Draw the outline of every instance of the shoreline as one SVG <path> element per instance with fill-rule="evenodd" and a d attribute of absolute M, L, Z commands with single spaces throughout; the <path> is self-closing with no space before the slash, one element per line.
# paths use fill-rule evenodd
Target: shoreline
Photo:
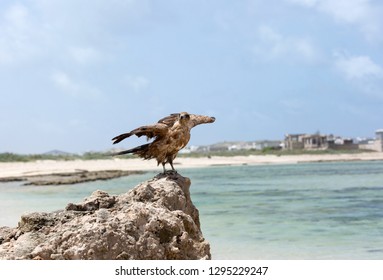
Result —
<path fill-rule="evenodd" d="M 91 172 L 102 171 L 155 171 L 162 172 L 162 166 L 157 166 L 156 160 L 144 160 L 139 158 L 129 159 L 113 158 L 115 159 L 89 160 L 57 161 L 53 160 L 43 160 L 32 162 L 0 162 L 0 178 L 2 182 L 8 178 L 20 178 L 68 173 L 78 173 L 79 170 Z M 375 152 L 373 153 L 345 154 L 297 155 L 285 155 L 281 156 L 273 155 L 258 155 L 240 156 L 224 157 L 216 156 L 199 158 L 185 157 L 176 158 L 174 164 L 176 169 L 197 168 L 220 166 L 260 165 L 275 164 L 295 164 L 315 162 L 331 162 L 354 161 L 372 161 L 383 160 L 383 152 Z M 169 165 L 165 166 L 169 169 Z"/>

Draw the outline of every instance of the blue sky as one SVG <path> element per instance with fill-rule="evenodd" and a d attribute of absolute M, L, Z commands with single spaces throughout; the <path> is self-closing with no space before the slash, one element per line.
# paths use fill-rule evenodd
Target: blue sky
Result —
<path fill-rule="evenodd" d="M 38 0 L 12 1 L 2 0 L 0 7 L 0 152 L 39 153 L 57 149 L 74 152 L 112 149 L 110 138 L 144 124 L 150 124 L 171 113 L 183 111 L 216 116 L 216 123 L 193 128 L 190 145 L 212 144 L 218 141 L 276 139 L 283 139 L 285 133 L 330 133 L 347 137 L 373 136 L 376 129 L 383 128 L 383 2 L 375 0 L 241 0 L 235 1 L 207 0 Z M 129 139 L 118 146 L 127 148 L 141 143 L 144 139 Z"/>

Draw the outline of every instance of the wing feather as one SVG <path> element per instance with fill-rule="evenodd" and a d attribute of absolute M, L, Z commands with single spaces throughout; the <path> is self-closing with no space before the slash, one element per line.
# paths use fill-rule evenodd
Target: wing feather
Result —
<path fill-rule="evenodd" d="M 149 139 L 155 137 L 165 136 L 168 130 L 168 126 L 164 124 L 160 123 L 156 123 L 156 124 L 145 126 L 140 127 L 133 130 L 131 132 L 122 134 L 113 138 L 112 141 L 114 141 L 113 144 L 119 143 L 120 142 L 126 138 L 131 137 L 129 136 L 135 135 L 138 137 L 145 136 Z"/>
<path fill-rule="evenodd" d="M 158 123 L 161 123 L 167 125 L 168 127 L 172 127 L 174 124 L 178 119 L 180 114 L 178 113 L 174 113 L 170 115 L 159 120 Z"/>
<path fill-rule="evenodd" d="M 168 134 L 169 128 L 173 126 L 175 122 L 179 119 L 180 113 L 173 113 L 168 116 L 161 119 L 155 124 L 152 125 L 142 126 L 133 130 L 130 132 L 122 134 L 117 136 L 112 139 L 113 143 L 114 144 L 118 143 L 127 138 L 135 134 L 137 137 L 146 136 L 148 139 L 156 137 L 164 137 Z M 189 128 L 190 129 L 198 125 L 206 123 L 211 123 L 215 121 L 215 117 L 211 117 L 202 115 L 188 114 L 190 115 Z"/>

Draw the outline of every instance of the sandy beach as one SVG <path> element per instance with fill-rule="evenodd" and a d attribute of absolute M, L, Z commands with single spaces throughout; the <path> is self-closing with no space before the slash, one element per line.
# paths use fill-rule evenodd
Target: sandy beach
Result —
<path fill-rule="evenodd" d="M 132 159 L 128 159 L 114 158 L 116 159 L 96 160 L 89 160 L 59 161 L 45 160 L 33 162 L 10 162 L 0 163 L 0 178 L 53 174 L 58 173 L 78 172 L 82 170 L 91 171 L 114 170 L 139 171 L 155 171 L 162 172 L 162 166 L 157 166 L 155 160 L 146 161 L 138 158 Z M 200 158 L 175 158 L 175 169 L 192 168 L 199 168 L 212 166 L 229 165 L 253 165 L 276 164 L 288 164 L 312 162 L 333 161 L 360 161 L 383 160 L 383 153 L 374 153 L 342 154 L 301 155 L 286 155 L 282 156 L 268 155 L 239 156 L 227 157 L 221 157 L 217 156 Z"/>

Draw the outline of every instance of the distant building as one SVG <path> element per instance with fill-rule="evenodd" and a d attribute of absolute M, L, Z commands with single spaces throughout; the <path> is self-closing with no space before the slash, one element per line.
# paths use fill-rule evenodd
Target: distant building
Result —
<path fill-rule="evenodd" d="M 341 138 L 337 138 L 334 140 L 327 140 L 327 144 L 329 149 L 338 150 L 355 150 L 359 149 L 359 145 L 355 143 L 354 143 L 353 139 Z"/>
<path fill-rule="evenodd" d="M 379 140 L 383 140 L 383 129 L 378 129 L 377 131 L 376 129 L 375 136 L 376 134 L 376 139 Z"/>
<path fill-rule="evenodd" d="M 327 137 L 326 135 L 314 134 L 307 134 L 303 136 L 302 137 L 303 145 L 304 149 L 309 150 L 327 149 L 328 147 L 327 141 Z"/>
<path fill-rule="evenodd" d="M 236 149 L 237 143 L 238 142 L 221 142 L 209 146 L 209 151 L 216 152 L 220 152 L 225 151 L 232 150 Z"/>
<path fill-rule="evenodd" d="M 289 134 L 285 135 L 284 148 L 288 150 L 297 150 L 301 149 L 308 150 L 323 150 L 327 149 L 348 150 L 353 150 L 358 149 L 358 145 L 353 143 L 353 139 L 346 139 L 339 137 L 335 137 L 332 135 L 324 135 L 317 133 L 315 134 Z"/>
<path fill-rule="evenodd" d="M 185 148 L 185 153 L 194 152 L 198 153 L 211 152 L 221 152 L 232 151 L 255 150 L 261 150 L 265 148 L 281 149 L 281 141 L 277 140 L 264 140 L 260 141 L 228 141 L 216 143 L 208 146 L 194 146 Z"/>
<path fill-rule="evenodd" d="M 327 145 L 327 137 L 326 135 L 316 134 L 286 134 L 285 137 L 284 145 L 285 149 L 292 150 L 306 149 L 307 150 L 320 149 L 324 149 L 328 148 Z"/>
<path fill-rule="evenodd" d="M 285 137 L 284 144 L 284 148 L 288 150 L 304 149 L 303 139 L 302 137 L 306 134 L 286 134 Z"/>
<path fill-rule="evenodd" d="M 379 129 L 377 130 L 376 131 L 376 138 L 378 149 L 378 151 L 383 152 L 383 129 Z"/>
<path fill-rule="evenodd" d="M 228 147 L 228 150 L 230 151 L 234 151 L 241 150 L 239 149 L 241 148 L 236 145 L 232 145 Z"/>
<path fill-rule="evenodd" d="M 282 142 L 278 140 L 265 140 L 261 141 L 257 141 L 253 143 L 253 149 L 258 150 L 262 150 L 266 148 L 269 148 L 277 150 L 282 148 Z"/>
<path fill-rule="evenodd" d="M 379 129 L 375 131 L 375 139 L 368 139 L 364 141 L 359 142 L 359 149 L 370 150 L 381 152 L 383 152 L 383 129 Z"/>

